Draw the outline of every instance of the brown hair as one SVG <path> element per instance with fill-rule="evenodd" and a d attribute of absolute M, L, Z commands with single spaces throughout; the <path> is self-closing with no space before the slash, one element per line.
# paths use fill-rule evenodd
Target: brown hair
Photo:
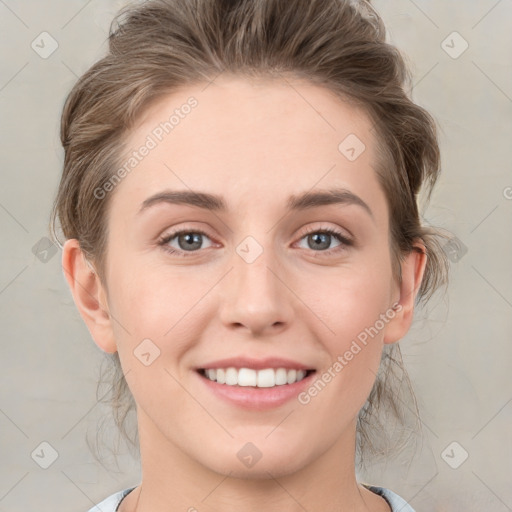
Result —
<path fill-rule="evenodd" d="M 374 125 L 378 146 L 377 174 L 387 198 L 390 214 L 390 241 L 395 275 L 400 280 L 400 260 L 411 250 L 424 250 L 415 243 L 421 240 L 428 256 L 426 270 L 417 301 L 427 301 L 447 277 L 447 261 L 439 242 L 440 232 L 421 224 L 417 201 L 420 189 L 426 191 L 428 200 L 439 172 L 440 158 L 435 122 L 429 114 L 409 98 L 406 88 L 412 80 L 399 50 L 387 43 L 384 23 L 368 1 L 330 0 L 150 0 L 139 5 L 128 6 L 121 10 L 110 26 L 109 53 L 92 66 L 76 83 L 65 102 L 61 123 L 61 140 L 65 153 L 63 173 L 52 213 L 51 228 L 56 241 L 56 220 L 60 222 L 65 239 L 76 238 L 104 282 L 103 265 L 107 247 L 107 214 L 112 192 L 103 199 L 96 199 L 95 190 L 109 180 L 122 161 L 127 135 L 145 110 L 156 101 L 178 88 L 212 81 L 221 73 L 249 77 L 302 79 L 330 90 L 340 98 L 363 109 Z M 383 414 L 403 420 L 407 393 L 412 397 L 418 418 L 419 414 L 408 376 L 403 365 L 399 345 L 395 343 L 384 347 L 381 366 L 374 386 L 357 420 L 358 452 L 362 457 L 363 448 L 374 455 L 386 452 Z M 123 425 L 127 415 L 134 407 L 134 401 L 126 383 L 116 354 L 108 356 L 113 364 L 109 382 L 115 421 L 125 437 L 130 439 Z M 375 437 L 369 430 L 376 427 L 378 431 Z"/>

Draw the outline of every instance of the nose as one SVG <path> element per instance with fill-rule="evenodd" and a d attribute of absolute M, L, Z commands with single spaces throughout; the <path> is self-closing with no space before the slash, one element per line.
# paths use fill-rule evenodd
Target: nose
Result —
<path fill-rule="evenodd" d="M 291 302 L 293 295 L 286 282 L 287 280 L 272 251 L 265 249 L 254 261 L 246 260 L 237 253 L 233 258 L 233 268 L 229 273 L 223 286 L 220 310 L 221 321 L 229 329 L 247 330 L 254 336 L 262 336 L 276 333 L 285 329 L 289 326 L 293 311 L 293 306 Z"/>

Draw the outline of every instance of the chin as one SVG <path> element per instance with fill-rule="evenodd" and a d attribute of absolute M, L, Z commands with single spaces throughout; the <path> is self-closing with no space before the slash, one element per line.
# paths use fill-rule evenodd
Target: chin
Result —
<path fill-rule="evenodd" d="M 265 455 L 265 450 L 261 450 L 260 455 L 253 447 L 246 445 L 236 453 L 234 458 L 231 454 L 225 456 L 224 463 L 219 464 L 219 460 L 214 464 L 204 464 L 211 469 L 211 470 L 224 476 L 228 475 L 233 478 L 244 479 L 265 480 L 274 477 L 280 477 L 295 473 L 301 469 L 307 462 L 302 459 L 297 459 L 297 454 L 301 451 L 294 449 L 289 449 L 287 453 L 277 454 L 276 450 L 267 448 L 270 454 Z"/>

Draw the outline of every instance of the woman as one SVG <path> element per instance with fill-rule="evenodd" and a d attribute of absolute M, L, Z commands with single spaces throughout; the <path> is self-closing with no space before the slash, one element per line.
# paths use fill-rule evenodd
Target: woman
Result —
<path fill-rule="evenodd" d="M 63 111 L 61 137 L 65 152 L 64 170 L 53 213 L 64 233 L 63 268 L 77 306 L 96 344 L 120 366 L 136 408 L 142 468 L 141 485 L 115 493 L 91 510 L 130 512 L 263 510 L 412 511 L 412 507 L 390 489 L 357 482 L 355 472 L 356 445 L 365 450 L 370 413 L 394 397 L 386 379 L 393 370 L 388 361 L 399 361 L 398 341 L 409 331 L 416 301 L 429 298 L 444 279 L 446 267 L 434 231 L 421 225 L 416 198 L 422 186 L 433 187 L 440 166 L 434 120 L 403 91 L 408 72 L 398 51 L 386 43 L 383 22 L 368 3 L 339 0 L 152 0 L 122 11 L 111 30 L 109 53 L 82 76 L 68 97 Z"/>

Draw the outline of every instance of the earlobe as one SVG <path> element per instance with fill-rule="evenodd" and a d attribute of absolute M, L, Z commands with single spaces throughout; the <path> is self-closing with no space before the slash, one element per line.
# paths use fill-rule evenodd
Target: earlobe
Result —
<path fill-rule="evenodd" d="M 396 302 L 395 315 L 387 326 L 384 338 L 384 343 L 393 343 L 399 340 L 405 336 L 409 330 L 413 319 L 415 301 L 422 281 L 426 266 L 427 260 L 426 248 L 421 242 L 415 246 L 420 250 L 413 250 L 406 256 L 401 265 L 402 280 L 399 288 L 400 296 Z"/>
<path fill-rule="evenodd" d="M 109 314 L 105 291 L 100 279 L 82 252 L 78 240 L 70 239 L 64 243 L 62 255 L 62 265 L 64 274 L 71 291 L 75 304 L 91 335 L 96 344 L 104 351 L 110 353 L 116 352 L 117 348 L 113 334 L 111 318 Z"/>

